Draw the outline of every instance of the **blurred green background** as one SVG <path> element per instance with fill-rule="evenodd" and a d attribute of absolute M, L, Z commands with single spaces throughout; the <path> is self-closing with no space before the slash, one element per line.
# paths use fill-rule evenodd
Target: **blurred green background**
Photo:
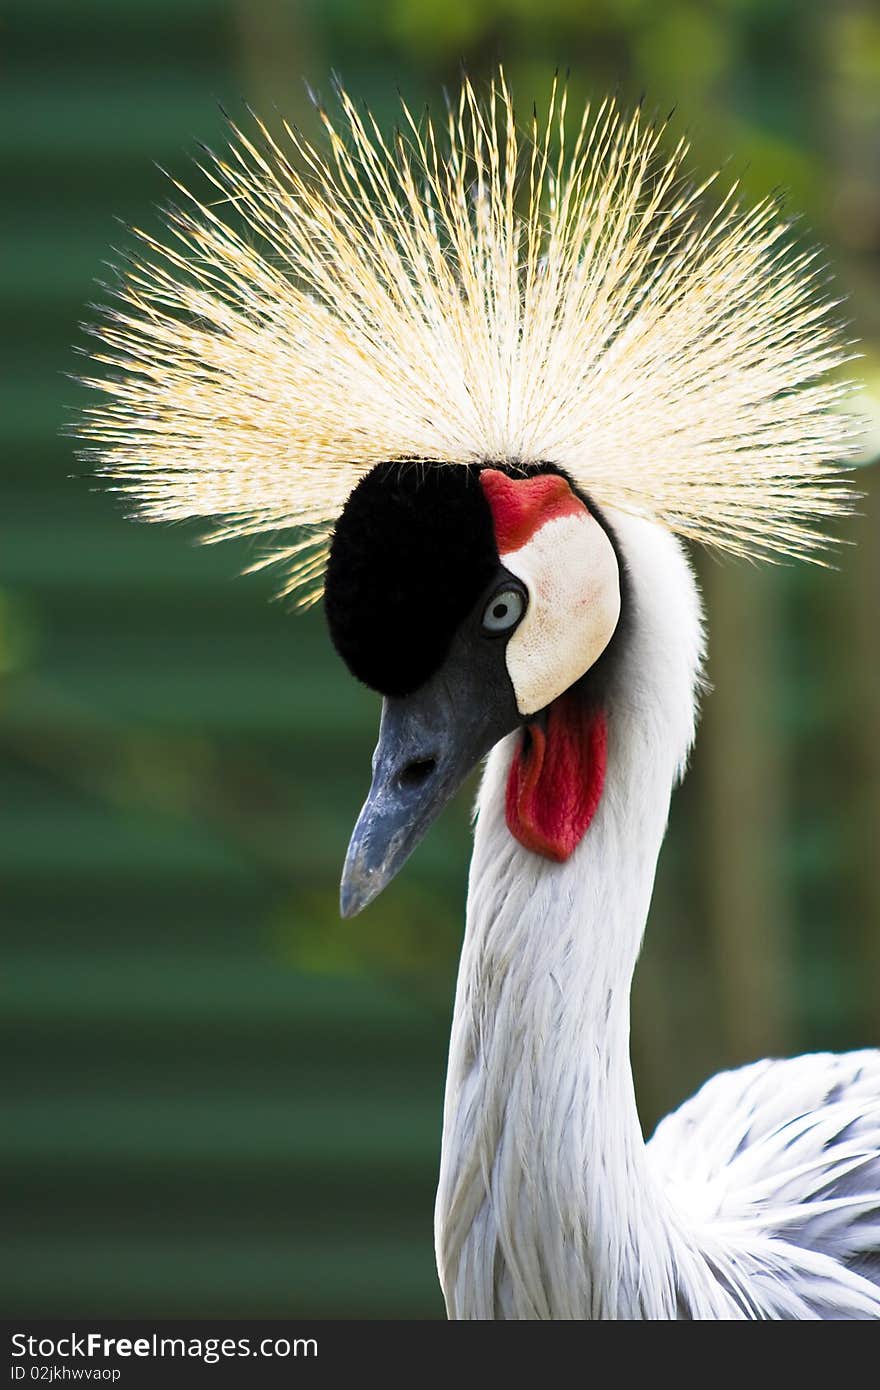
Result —
<path fill-rule="evenodd" d="M 880 448 L 880 14 L 868 0 L 391 0 L 374 5 L 345 0 L 7 0 L 1 17 L 7 68 L 0 93 L 7 365 L 0 382 L 3 486 L 0 532 L 0 914 L 2 918 L 3 1266 L 0 1306 L 7 1315 L 441 1316 L 430 1233 L 447 1039 L 465 893 L 468 797 L 449 810 L 400 879 L 361 920 L 339 923 L 335 894 L 347 837 L 367 784 L 378 707 L 332 657 L 319 611 L 297 619 L 271 598 L 270 578 L 235 579 L 246 553 L 233 546 L 200 550 L 187 528 L 137 528 L 82 473 L 60 428 L 80 401 L 73 344 L 109 247 L 126 241 L 115 217 L 153 226 L 168 186 L 153 161 L 184 177 L 195 141 L 224 138 L 218 106 L 280 107 L 314 132 L 302 78 L 327 93 L 331 69 L 390 121 L 399 90 L 417 106 L 457 80 L 461 58 L 480 76 L 502 55 L 521 104 L 545 96 L 555 67 L 569 68 L 576 100 L 618 87 L 625 102 L 646 96 L 693 136 L 693 166 L 703 174 L 729 157 L 751 196 L 782 184 L 828 253 L 864 344 L 862 408 L 873 421 L 865 458 Z M 837 572 L 699 561 L 711 618 L 711 694 L 690 778 L 676 799 L 635 997 L 633 1054 L 645 1130 L 713 1070 L 764 1054 L 880 1042 L 880 484 L 866 469 L 864 515 L 847 526 Z"/>

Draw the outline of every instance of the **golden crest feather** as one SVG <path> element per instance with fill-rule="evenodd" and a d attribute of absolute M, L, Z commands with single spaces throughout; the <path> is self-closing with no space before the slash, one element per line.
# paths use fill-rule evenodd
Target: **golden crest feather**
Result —
<path fill-rule="evenodd" d="M 264 561 L 283 565 L 284 590 L 307 602 L 319 595 L 331 528 L 356 481 L 379 461 L 390 459 L 549 461 L 564 467 L 599 504 L 645 515 L 694 540 L 740 554 L 817 554 L 823 521 L 847 509 L 852 495 L 838 467 L 857 433 L 852 418 L 834 408 L 848 387 L 832 375 L 851 356 L 821 286 L 816 253 L 796 251 L 773 199 L 743 209 L 733 188 L 707 210 L 707 187 L 684 182 L 685 141 L 662 153 L 666 132 L 605 102 L 567 131 L 567 91 L 555 84 L 546 115 L 521 131 L 501 72 L 482 101 L 466 79 L 442 127 L 403 106 L 403 127 L 390 138 L 340 90 L 341 122 L 321 112 L 326 139 L 321 150 L 284 122 L 277 137 L 257 119 L 253 136 L 234 127 L 228 149 L 200 166 L 211 191 L 200 200 L 179 184 L 182 203 L 167 212 L 168 241 L 139 232 L 144 257 L 127 272 L 96 333 L 102 345 L 92 356 L 111 370 L 88 382 L 103 394 L 77 427 L 101 471 L 135 499 L 147 519 L 212 518 L 212 539 L 248 535 L 276 537 Z"/>

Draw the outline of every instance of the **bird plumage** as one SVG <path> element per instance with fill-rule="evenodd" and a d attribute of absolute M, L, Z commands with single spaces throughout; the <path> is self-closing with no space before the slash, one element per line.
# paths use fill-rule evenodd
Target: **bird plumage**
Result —
<path fill-rule="evenodd" d="M 631 636 L 607 691 L 608 769 L 604 792 L 589 832 L 566 864 L 555 864 L 523 850 L 509 833 L 504 814 L 504 788 L 517 734 L 492 750 L 479 795 L 467 914 L 451 1041 L 436 1229 L 439 1268 L 450 1315 L 467 1318 L 703 1319 L 880 1317 L 880 1052 L 766 1062 L 718 1076 L 662 1124 L 646 1147 L 640 1127 L 629 1059 L 629 990 L 644 930 L 672 789 L 684 771 L 694 732 L 704 647 L 697 587 L 678 542 L 649 522 L 610 514 L 630 566 Z"/>
<path fill-rule="evenodd" d="M 852 493 L 837 468 L 854 435 L 837 372 L 849 355 L 811 253 L 797 252 L 772 200 L 744 210 L 732 190 L 709 207 L 707 186 L 684 183 L 685 143 L 662 155 L 665 133 L 604 103 L 566 135 L 566 92 L 555 86 L 546 118 L 519 132 L 503 75 L 482 102 L 466 80 L 443 128 L 403 110 L 403 129 L 390 139 L 341 92 L 341 128 L 322 111 L 326 142 L 318 149 L 295 130 L 234 132 L 227 150 L 202 164 L 209 192 L 169 210 L 167 242 L 140 233 L 144 249 L 98 327 L 101 401 L 89 409 L 80 429 L 101 470 L 153 520 L 209 517 L 214 536 L 265 535 L 287 591 L 316 598 L 327 571 L 330 632 L 352 671 L 387 696 L 372 788 L 346 859 L 342 901 L 356 911 L 380 890 L 470 767 L 492 745 L 481 790 L 449 1061 L 436 1225 L 438 1265 L 450 1316 L 478 1318 L 880 1318 L 880 1053 L 767 1062 L 716 1077 L 643 1143 L 629 1062 L 629 997 L 673 788 L 683 773 L 694 736 L 704 645 L 699 593 L 677 534 L 740 554 L 817 554 L 828 519 L 847 509 Z M 590 803 L 562 830 L 546 818 L 563 756 L 547 711 L 570 699 L 593 733 L 573 768 L 591 773 Z M 527 511 L 537 496 L 557 507 L 510 538 L 503 508 Z M 541 819 L 511 806 L 510 789 L 541 777 Z M 504 640 L 486 624 L 498 597 Z M 576 627 L 588 609 L 595 633 Z"/>
<path fill-rule="evenodd" d="M 820 1053 L 789 1059 L 765 1060 L 711 1078 L 694 1097 L 660 1123 L 646 1150 L 654 1173 L 661 1180 L 677 1210 L 685 1212 L 698 1230 L 719 1227 L 737 1233 L 744 1246 L 754 1248 L 758 1241 L 809 1251 L 826 1261 L 815 1290 L 803 1290 L 821 1317 L 843 1316 L 853 1284 L 845 1279 L 846 1272 L 869 1281 L 880 1291 L 880 1052 L 871 1049 L 847 1054 Z M 797 1291 L 784 1273 L 778 1282 L 776 1306 L 784 1309 Z"/>

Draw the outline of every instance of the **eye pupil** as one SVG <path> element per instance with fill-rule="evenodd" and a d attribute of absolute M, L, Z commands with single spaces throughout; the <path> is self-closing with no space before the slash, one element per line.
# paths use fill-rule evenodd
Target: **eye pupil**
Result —
<path fill-rule="evenodd" d="M 498 603 L 493 608 L 492 612 L 494 617 L 500 619 L 506 616 L 508 611 L 506 603 Z"/>

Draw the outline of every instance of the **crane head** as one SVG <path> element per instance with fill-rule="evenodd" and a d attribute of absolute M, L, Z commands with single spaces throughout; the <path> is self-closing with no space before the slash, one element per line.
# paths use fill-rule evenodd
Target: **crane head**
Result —
<path fill-rule="evenodd" d="M 507 789 L 507 826 L 530 850 L 561 860 L 574 850 L 599 802 L 606 751 L 602 686 L 627 613 L 626 570 L 600 506 L 732 554 L 821 557 L 830 520 L 848 513 L 854 496 L 839 467 L 854 449 L 860 426 L 839 404 L 849 389 L 838 373 L 854 352 L 814 252 L 798 245 L 772 197 L 747 208 L 736 188 L 712 194 L 714 178 L 687 177 L 687 142 L 606 100 L 571 117 L 565 84 L 554 82 L 545 111 L 518 127 L 512 92 L 500 68 L 483 95 L 466 77 L 440 122 L 404 106 L 393 137 L 341 88 L 337 114 L 319 107 L 320 137 L 313 143 L 288 123 L 231 125 L 228 147 L 200 162 L 201 193 L 177 183 L 161 236 L 145 230 L 94 329 L 97 397 L 76 425 L 87 456 L 148 521 L 207 519 L 210 539 L 264 537 L 265 550 L 250 568 L 277 565 L 283 591 L 307 606 L 325 591 L 332 637 L 353 672 L 385 697 L 373 785 L 352 840 L 343 881 L 343 912 L 357 912 L 391 877 L 470 769 L 495 742 L 521 728 Z"/>
<path fill-rule="evenodd" d="M 411 461 L 380 464 L 355 488 L 335 528 L 328 564 L 324 604 L 333 641 L 352 673 L 384 696 L 371 788 L 353 833 L 341 881 L 341 914 L 350 917 L 367 905 L 393 877 L 476 764 L 502 738 L 520 728 L 526 751 L 540 747 L 542 766 L 551 738 L 557 750 L 568 723 L 549 714 L 575 688 L 580 713 L 596 706 L 597 681 L 584 680 L 601 667 L 620 627 L 624 569 L 609 523 L 560 469 L 547 465 L 491 464 L 466 466 Z M 581 835 L 546 835 L 536 823 L 532 785 L 528 824 L 520 824 L 521 797 L 507 816 L 510 827 L 530 847 L 558 859 L 568 856 Z M 525 784 L 531 774 L 525 765 L 518 771 Z"/>

